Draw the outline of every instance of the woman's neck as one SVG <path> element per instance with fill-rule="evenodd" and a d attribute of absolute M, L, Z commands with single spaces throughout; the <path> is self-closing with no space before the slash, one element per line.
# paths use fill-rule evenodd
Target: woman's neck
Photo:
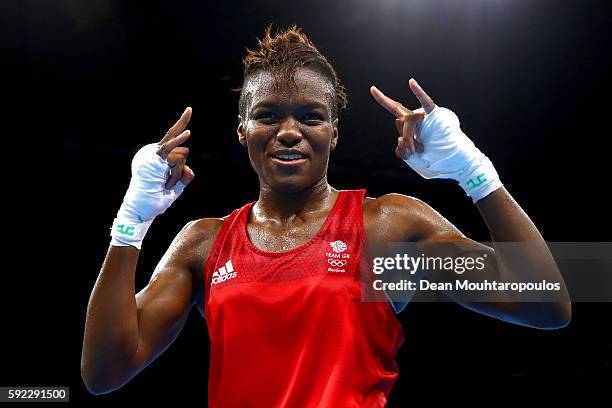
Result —
<path fill-rule="evenodd" d="M 253 208 L 253 216 L 259 220 L 272 221 L 281 224 L 291 223 L 296 218 L 302 218 L 309 213 L 317 212 L 332 205 L 338 192 L 327 183 L 326 176 L 322 180 L 309 188 L 298 192 L 286 192 L 270 189 L 263 185 L 260 189 L 259 198 Z"/>

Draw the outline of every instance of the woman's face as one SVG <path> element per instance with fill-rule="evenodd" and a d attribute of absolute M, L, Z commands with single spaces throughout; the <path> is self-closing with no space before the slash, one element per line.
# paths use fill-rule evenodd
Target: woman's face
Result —
<path fill-rule="evenodd" d="M 334 149 L 338 140 L 337 120 L 332 121 L 332 108 L 334 101 L 334 89 L 330 82 L 317 72 L 306 68 L 298 68 L 294 76 L 296 88 L 284 82 L 274 90 L 274 77 L 268 72 L 260 72 L 251 77 L 245 85 L 246 109 L 244 118 L 239 117 L 240 122 L 237 131 L 240 143 L 247 147 L 250 161 L 260 180 L 260 187 L 285 192 L 297 192 L 311 187 L 326 177 L 330 151 Z"/>

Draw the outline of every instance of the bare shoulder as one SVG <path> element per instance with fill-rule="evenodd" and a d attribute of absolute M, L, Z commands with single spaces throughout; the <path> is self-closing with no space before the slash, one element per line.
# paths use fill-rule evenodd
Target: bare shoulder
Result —
<path fill-rule="evenodd" d="M 206 260 L 216 237 L 227 216 L 219 218 L 203 218 L 191 221 L 185 225 L 177 237 L 185 247 L 187 251 L 193 258 L 196 263 L 200 266 Z"/>
<path fill-rule="evenodd" d="M 201 246 L 207 242 L 214 241 L 215 238 L 227 216 L 219 218 L 202 218 L 188 222 L 183 228 L 180 235 L 185 244 L 195 247 Z M 201 249 L 205 249 L 206 245 L 205 246 Z"/>
<path fill-rule="evenodd" d="M 389 193 L 376 198 L 366 197 L 363 204 L 363 211 L 364 221 L 367 237 L 370 242 L 414 242 L 419 241 L 429 236 L 445 233 L 460 233 L 447 219 L 425 202 L 415 197 L 396 193 Z"/>
<path fill-rule="evenodd" d="M 195 289 L 193 292 L 195 303 L 203 316 L 203 282 L 204 266 L 216 237 L 227 216 L 219 218 L 202 218 L 188 222 L 182 229 L 170 246 L 175 246 L 174 253 L 183 258 L 183 260 L 187 265 L 192 275 L 192 279 Z"/>

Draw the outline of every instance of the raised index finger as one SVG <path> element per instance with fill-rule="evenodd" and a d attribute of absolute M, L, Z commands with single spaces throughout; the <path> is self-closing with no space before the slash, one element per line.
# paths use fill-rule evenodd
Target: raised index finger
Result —
<path fill-rule="evenodd" d="M 414 95 L 416 96 L 420 103 L 426 113 L 430 113 L 434 108 L 435 104 L 431 97 L 423 90 L 414 78 L 409 79 L 409 86 Z"/>
<path fill-rule="evenodd" d="M 158 144 L 162 144 L 176 137 L 183 132 L 189 121 L 192 113 L 192 107 L 187 107 L 183 113 L 178 121 L 170 128 L 166 134 Z"/>
<path fill-rule="evenodd" d="M 385 95 L 379 90 L 375 86 L 371 86 L 370 90 L 372 95 L 378 103 L 397 118 L 401 118 L 411 112 L 410 110 L 405 107 L 400 103 L 390 98 Z"/>

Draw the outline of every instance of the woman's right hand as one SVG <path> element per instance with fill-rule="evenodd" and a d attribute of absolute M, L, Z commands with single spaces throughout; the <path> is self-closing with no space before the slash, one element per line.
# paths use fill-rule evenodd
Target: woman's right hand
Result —
<path fill-rule="evenodd" d="M 193 180 L 195 176 L 194 172 L 185 164 L 189 151 L 188 147 L 180 147 L 180 145 L 188 139 L 190 135 L 190 130 L 184 130 L 188 123 L 191 117 L 192 111 L 191 107 L 187 107 L 180 119 L 176 122 L 174 126 L 170 128 L 166 134 L 158 144 L 158 148 L 156 152 L 160 157 L 166 160 L 171 170 L 170 175 L 165 186 L 166 189 L 171 189 L 179 181 L 186 185 Z"/>
<path fill-rule="evenodd" d="M 131 164 L 132 175 L 129 186 L 115 220 L 111 228 L 112 244 L 117 245 L 131 245 L 140 249 L 144 236 L 155 217 L 165 212 L 180 195 L 186 185 L 192 181 L 195 175 L 193 171 L 185 164 L 190 149 L 180 146 L 190 135 L 190 131 L 185 129 L 190 119 L 192 111 L 189 106 L 177 122 L 168 131 L 159 143 L 153 143 L 143 146 L 135 155 Z"/>
<path fill-rule="evenodd" d="M 191 182 L 195 176 L 193 171 L 186 164 L 189 148 L 180 146 L 190 135 L 190 131 L 185 129 L 191 117 L 192 109 L 188 107 L 177 122 L 171 127 L 161 141 L 143 146 L 135 155 L 132 161 L 132 178 L 124 202 L 128 204 L 128 208 L 131 218 L 141 221 L 147 221 L 163 213 L 178 197 L 182 192 L 185 186 Z"/>

